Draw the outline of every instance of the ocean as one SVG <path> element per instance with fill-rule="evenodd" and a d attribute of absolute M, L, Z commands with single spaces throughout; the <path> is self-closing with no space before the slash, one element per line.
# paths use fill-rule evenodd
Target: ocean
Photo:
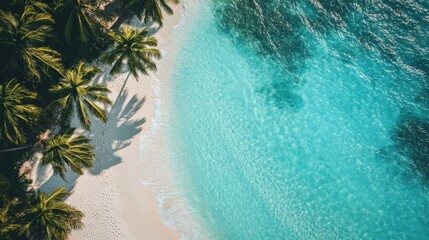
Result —
<path fill-rule="evenodd" d="M 199 4 L 178 51 L 171 81 L 171 96 L 168 132 L 168 147 L 178 186 L 183 186 L 187 200 L 212 239 L 429 239 L 429 0 L 209 0 Z"/>

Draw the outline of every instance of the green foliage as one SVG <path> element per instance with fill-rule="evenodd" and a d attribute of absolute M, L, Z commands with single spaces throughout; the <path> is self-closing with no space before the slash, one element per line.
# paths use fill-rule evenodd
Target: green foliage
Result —
<path fill-rule="evenodd" d="M 168 14 L 173 14 L 173 9 L 167 4 L 168 0 L 126 0 L 126 6 L 141 19 L 143 19 L 145 23 L 148 23 L 151 19 L 157 23 L 161 26 L 163 25 L 163 10 Z M 170 2 L 176 5 L 180 3 L 180 0 L 171 0 Z"/>
<path fill-rule="evenodd" d="M 20 165 L 22 159 L 28 157 L 28 149 L 24 150 L 20 150 L 11 152 L 0 153 L 0 204 L 2 196 L 5 196 L 10 199 L 15 198 L 19 198 L 23 197 L 27 193 L 28 185 L 32 182 L 23 175 L 19 175 Z"/>
<path fill-rule="evenodd" d="M 0 219 L 0 239 L 11 239 L 13 238 L 15 234 L 14 233 L 19 229 L 20 225 L 16 223 L 17 216 L 17 212 L 19 203 L 18 199 L 14 199 L 10 200 L 2 199 L 0 206 Z"/>
<path fill-rule="evenodd" d="M 89 41 L 92 37 L 97 35 L 96 32 L 96 28 L 99 27 L 99 23 L 94 19 L 94 17 L 103 15 L 103 12 L 101 11 L 88 0 L 60 0 L 57 6 L 54 11 L 54 15 L 61 19 L 65 26 L 64 31 L 65 36 L 66 40 L 69 44 L 76 38 L 80 43 L 85 43 Z"/>
<path fill-rule="evenodd" d="M 84 63 L 81 63 L 76 66 L 66 71 L 64 76 L 57 85 L 51 88 L 50 91 L 57 99 L 53 102 L 60 104 L 63 109 L 63 120 L 68 123 L 75 112 L 84 128 L 89 129 L 91 124 L 89 118 L 88 111 L 96 117 L 104 122 L 107 122 L 107 112 L 95 103 L 98 102 L 104 104 L 112 104 L 106 94 L 111 91 L 104 85 L 91 85 L 92 80 L 96 74 L 100 73 L 100 69 L 88 66 Z"/>
<path fill-rule="evenodd" d="M 95 159 L 95 154 L 91 151 L 95 148 L 90 145 L 90 140 L 84 136 L 73 136 L 74 129 L 69 129 L 63 134 L 54 136 L 48 140 L 44 142 L 45 148 L 46 149 L 40 162 L 44 165 L 48 165 L 48 164 L 52 166 L 55 174 L 59 174 L 65 181 L 66 166 L 68 166 L 75 172 L 81 175 L 84 167 L 88 168 L 93 166 L 93 162 Z"/>
<path fill-rule="evenodd" d="M 41 13 L 37 11 L 35 6 L 31 5 L 25 7 L 24 11 L 18 19 L 11 13 L 0 10 L 0 48 L 4 48 L 6 52 L 6 62 L 5 71 L 11 75 L 17 76 L 21 80 L 40 80 L 43 74 L 48 77 L 50 68 L 59 73 L 63 73 L 63 67 L 61 63 L 61 54 L 45 45 L 47 39 L 51 37 L 51 25 L 55 22 L 50 15 L 45 13 Z"/>
<path fill-rule="evenodd" d="M 25 8 L 25 7 L 29 6 L 33 7 L 36 11 L 43 13 L 49 14 L 50 13 L 52 9 L 50 7 L 46 2 L 47 1 L 35 0 L 9 0 L 7 4 L 6 3 L 8 10 L 9 8 L 11 12 L 22 12 Z"/>
<path fill-rule="evenodd" d="M 87 65 L 81 61 L 91 61 L 99 57 L 104 50 L 113 44 L 113 49 L 102 57 L 102 61 L 112 65 L 111 74 L 119 73 L 125 65 L 137 79 L 139 73 L 147 74 L 156 69 L 154 60 L 160 58 L 160 52 L 156 49 L 157 39 L 148 36 L 148 31 L 125 28 L 110 33 L 99 23 L 110 18 L 98 7 L 107 0 L 1 0 L 0 5 L 0 82 L 0 149 L 10 149 L 11 145 L 22 145 L 36 138 L 37 134 L 51 127 L 55 120 L 42 118 L 58 111 L 53 106 L 60 107 L 62 124 L 69 125 L 71 118 L 76 115 L 84 128 L 90 129 L 90 114 L 106 123 L 107 114 L 102 105 L 112 103 L 106 94 L 110 92 L 105 85 L 92 85 L 93 79 L 101 70 Z M 28 159 L 31 152 L 19 146 L 12 152 L 0 152 L 0 239 L 66 239 L 71 230 L 82 228 L 82 213 L 62 200 L 70 194 L 63 188 L 59 188 L 50 194 L 41 193 L 30 195 L 27 187 L 31 181 L 18 174 L 24 158 Z M 70 129 L 63 133 L 39 142 L 44 146 L 43 165 L 49 164 L 64 180 L 67 167 L 81 175 L 84 168 L 92 167 L 95 156 L 89 139 L 84 136 L 74 135 L 74 129 Z M 162 25 L 164 11 L 171 15 L 173 11 L 167 2 L 178 4 L 180 0 L 130 0 L 125 6 L 126 17 L 131 12 L 135 13 L 146 22 L 152 20 Z M 63 65 L 74 66 L 65 71 Z"/>
<path fill-rule="evenodd" d="M 132 28 L 127 27 L 122 29 L 119 31 L 115 31 L 110 34 L 115 43 L 113 49 L 105 54 L 102 58 L 102 61 L 108 64 L 114 64 L 110 72 L 112 74 L 119 73 L 125 64 L 137 80 L 138 72 L 148 75 L 148 70 L 156 70 L 156 65 L 153 59 L 161 59 L 160 51 L 152 47 L 157 46 L 157 40 L 153 37 L 147 37 L 148 31 L 144 29 L 140 31 Z"/>
<path fill-rule="evenodd" d="M 5 196 L 9 191 L 10 187 L 10 183 L 8 179 L 4 176 L 0 174 L 0 196 Z"/>
<path fill-rule="evenodd" d="M 66 197 L 69 195 L 68 191 L 64 188 L 58 188 L 50 194 L 46 194 L 41 192 L 38 192 L 37 196 L 31 196 L 28 198 L 27 205 L 22 211 L 18 213 L 17 224 L 19 224 L 18 235 L 19 236 L 29 239 L 60 240 L 65 239 L 70 234 L 71 230 L 83 228 L 82 217 L 83 219 L 84 214 L 75 208 L 62 201 Z"/>
<path fill-rule="evenodd" d="M 41 114 L 42 109 L 31 103 L 37 99 L 37 94 L 25 88 L 14 79 L 6 83 L 0 85 L 0 139 L 8 139 L 11 143 L 18 144 L 22 144 L 26 142 L 26 128 L 35 126 Z"/>

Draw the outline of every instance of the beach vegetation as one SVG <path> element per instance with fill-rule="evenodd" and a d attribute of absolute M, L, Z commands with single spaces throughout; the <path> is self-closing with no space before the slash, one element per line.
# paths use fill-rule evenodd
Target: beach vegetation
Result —
<path fill-rule="evenodd" d="M 51 33 L 54 20 L 49 14 L 38 12 L 33 5 L 25 6 L 22 14 L 18 17 L 11 13 L 0 10 L 0 47 L 2 50 L 2 59 L 5 65 L 3 70 L 7 75 L 17 77 L 20 81 L 31 80 L 41 80 L 42 76 L 50 76 L 49 71 L 52 70 L 62 74 L 63 69 L 61 61 L 61 54 L 46 45 L 47 40 L 52 37 Z"/>
<path fill-rule="evenodd" d="M 104 122 L 107 122 L 107 114 L 105 110 L 96 103 L 98 102 L 104 104 L 112 104 L 106 94 L 110 92 L 106 85 L 94 84 L 96 85 L 91 84 L 93 79 L 101 70 L 95 67 L 89 66 L 84 63 L 79 63 L 78 65 L 71 68 L 66 71 L 62 79 L 49 90 L 53 95 L 55 100 L 52 104 L 58 103 L 62 108 L 62 118 L 64 123 L 69 123 L 74 113 L 75 114 L 84 128 L 89 130 L 91 124 L 89 116 L 89 113 Z"/>
<path fill-rule="evenodd" d="M 16 198 L 10 199 L 1 199 L 0 214 L 0 239 L 10 239 L 31 240 L 35 239 L 54 240 L 60 240 L 67 239 L 72 230 L 80 229 L 84 226 L 82 220 L 84 215 L 81 211 L 62 201 L 70 195 L 65 188 L 58 188 L 49 194 L 39 192 L 26 196 L 24 201 L 20 201 Z"/>
<path fill-rule="evenodd" d="M 57 188 L 52 193 L 48 194 L 42 192 L 38 192 L 34 195 L 28 197 L 26 206 L 23 210 L 19 212 L 16 221 L 19 226 L 17 235 L 26 239 L 44 239 L 49 240 L 66 239 L 72 230 L 83 228 L 83 224 L 82 219 L 84 215 L 83 213 L 62 200 L 70 195 L 65 188 Z"/>
<path fill-rule="evenodd" d="M 154 48 L 158 45 L 156 38 L 148 36 L 148 30 L 146 29 L 139 30 L 128 27 L 124 27 L 118 31 L 117 30 L 113 31 L 110 35 L 114 41 L 114 47 L 102 57 L 102 61 L 112 65 L 110 73 L 115 74 L 121 72 L 125 64 L 128 68 L 128 69 L 137 80 L 138 78 L 138 72 L 142 73 L 145 75 L 149 75 L 149 70 L 153 71 L 157 69 L 154 60 L 156 59 L 160 59 L 161 55 L 158 49 Z"/>
<path fill-rule="evenodd" d="M 19 229 L 20 225 L 16 223 L 16 219 L 18 218 L 17 211 L 17 207 L 19 204 L 18 199 L 15 198 L 10 200 L 2 199 L 0 200 L 1 202 L 2 207 L 0 209 L 0 239 L 9 239 L 13 238 L 14 233 Z"/>
<path fill-rule="evenodd" d="M 125 16 L 126 21 L 135 14 L 147 23 L 153 21 L 162 26 L 163 20 L 163 13 L 172 14 L 171 4 L 177 4 L 180 0 L 162 0 L 128 1 L 118 0 L 111 2 L 102 0 L 2 0 L 0 3 L 0 239 L 66 239 L 72 230 L 82 228 L 83 213 L 63 201 L 69 194 L 65 188 L 58 188 L 48 194 L 32 188 L 32 180 L 27 178 L 28 169 L 24 163 L 33 160 L 36 152 L 43 155 L 40 160 L 41 165 L 51 166 L 54 173 L 66 180 L 66 172 L 70 170 L 80 175 L 93 166 L 95 159 L 94 148 L 85 133 L 79 134 L 71 127 L 73 118 L 85 130 L 90 131 L 92 122 L 95 118 L 105 123 L 108 119 L 108 106 L 112 103 L 108 96 L 109 90 L 105 84 L 94 84 L 95 77 L 102 71 L 96 67 L 102 64 L 111 64 L 111 75 L 127 70 L 136 78 L 141 74 L 147 75 L 156 69 L 156 60 L 162 56 L 157 48 L 157 40 L 146 30 L 120 26 L 124 21 L 112 21 L 116 17 Z M 108 4 L 122 3 L 119 12 L 107 12 Z"/>
<path fill-rule="evenodd" d="M 7 141 L 16 145 L 25 143 L 27 139 L 26 134 L 28 128 L 36 127 L 42 112 L 41 108 L 34 104 L 37 99 L 37 94 L 24 87 L 24 86 L 15 79 L 13 79 L 0 85 L 0 138 L 2 142 Z"/>
<path fill-rule="evenodd" d="M 181 0 L 169 0 L 171 1 L 165 0 L 127 0 L 126 3 L 126 7 L 130 10 L 146 23 L 153 21 L 157 23 L 161 26 L 163 26 L 163 12 L 169 14 L 173 14 L 173 10 L 168 3 L 171 3 L 175 5 L 179 4 Z"/>
<path fill-rule="evenodd" d="M 75 129 L 70 128 L 62 134 L 56 135 L 43 142 L 45 149 L 41 162 L 44 165 L 51 165 L 54 171 L 54 174 L 59 174 L 66 181 L 65 174 L 67 170 L 67 165 L 73 171 L 81 175 L 83 174 L 83 169 L 92 167 L 95 159 L 95 154 L 93 153 L 94 147 L 90 144 L 90 140 L 86 137 L 82 135 L 74 135 Z"/>
<path fill-rule="evenodd" d="M 55 8 L 53 14 L 63 27 L 63 33 L 67 42 L 67 43 L 71 44 L 73 40 L 77 40 L 81 43 L 85 43 L 97 35 L 96 28 L 99 27 L 99 22 L 94 18 L 103 14 L 101 10 L 98 9 L 96 5 L 92 4 L 93 2 L 86 0 L 60 0 Z"/>

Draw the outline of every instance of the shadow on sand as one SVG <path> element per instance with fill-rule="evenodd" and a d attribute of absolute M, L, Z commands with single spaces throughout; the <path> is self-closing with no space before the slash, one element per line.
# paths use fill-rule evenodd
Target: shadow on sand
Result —
<path fill-rule="evenodd" d="M 94 127 L 101 130 L 98 133 L 97 131 L 90 136 L 97 144 L 95 152 L 98 157 L 93 167 L 89 171 L 90 173 L 95 175 L 106 169 L 107 169 L 121 162 L 121 158 L 116 155 L 116 152 L 130 145 L 132 138 L 142 131 L 142 125 L 146 122 L 145 118 L 131 119 L 143 105 L 145 101 L 145 98 L 139 100 L 136 94 L 126 102 L 129 91 L 125 90 L 118 98 L 109 114 L 109 119 L 105 125 L 98 121 Z M 101 157 L 105 157 L 107 159 L 101 159 Z"/>
<path fill-rule="evenodd" d="M 143 105 L 146 98 L 138 99 L 137 95 L 132 96 L 127 102 L 128 91 L 125 89 L 115 102 L 115 104 L 110 112 L 108 121 L 104 124 L 96 119 L 91 119 L 93 132 L 91 132 L 89 136 L 95 146 L 95 153 L 97 157 L 93 167 L 85 174 L 99 175 L 104 170 L 121 163 L 121 158 L 116 154 L 119 150 L 123 149 L 131 144 L 131 139 L 142 131 L 142 127 L 146 120 L 143 118 L 131 119 Z M 48 192 L 52 191 L 58 187 L 65 187 L 72 193 L 76 181 L 79 176 L 68 168 L 66 175 L 67 182 L 63 181 L 59 176 L 52 176 L 45 182 L 41 188 L 43 191 Z"/>

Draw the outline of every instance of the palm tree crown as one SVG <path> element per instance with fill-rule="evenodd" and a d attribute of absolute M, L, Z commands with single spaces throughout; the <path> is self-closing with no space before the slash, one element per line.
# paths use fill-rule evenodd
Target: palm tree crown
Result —
<path fill-rule="evenodd" d="M 96 117 L 104 122 L 107 122 L 107 112 L 95 103 L 99 102 L 103 104 L 112 104 L 106 94 L 110 92 L 105 85 L 91 85 L 92 80 L 101 70 L 94 67 L 88 66 L 84 63 L 81 63 L 65 72 L 64 78 L 60 80 L 59 84 L 51 88 L 50 91 L 58 99 L 53 103 L 58 103 L 62 105 L 63 109 L 63 120 L 67 122 L 71 119 L 72 115 L 75 111 L 80 121 L 84 128 L 89 129 L 90 127 L 90 123 L 88 111 Z"/>
<path fill-rule="evenodd" d="M 60 0 L 57 6 L 54 11 L 54 14 L 60 18 L 63 18 L 65 23 L 65 34 L 67 42 L 70 44 L 74 37 L 78 37 L 79 41 L 82 43 L 86 43 L 90 38 L 90 36 L 95 36 L 95 27 L 99 25 L 99 23 L 93 19 L 95 16 L 103 14 L 99 9 L 92 4 L 90 0 Z"/>
<path fill-rule="evenodd" d="M 55 174 L 59 174 L 65 180 L 66 165 L 70 167 L 73 171 L 81 175 L 84 167 L 88 168 L 93 166 L 93 162 L 95 159 L 95 154 L 91 151 L 95 148 L 90 145 L 90 140 L 84 136 L 73 136 L 74 129 L 70 129 L 61 135 L 57 135 L 44 142 L 46 151 L 44 153 L 41 162 L 44 165 L 50 164 L 53 168 Z"/>
<path fill-rule="evenodd" d="M 40 192 L 34 197 L 30 197 L 28 201 L 28 206 L 20 215 L 18 221 L 21 226 L 18 232 L 18 236 L 24 236 L 30 239 L 61 240 L 67 239 L 67 235 L 74 229 L 79 229 L 83 228 L 82 217 L 83 219 L 84 214 L 75 208 L 62 201 L 69 194 L 65 188 L 58 188 L 50 194 L 47 194 Z"/>
<path fill-rule="evenodd" d="M 163 16 L 162 12 L 163 10 L 169 14 L 173 14 L 173 9 L 166 3 L 170 0 L 130 0 L 126 3 L 128 9 L 135 13 L 140 19 L 144 19 L 145 24 L 151 20 L 153 20 L 161 26 L 163 25 Z M 171 0 L 172 3 L 176 5 L 180 3 L 180 0 Z"/>
<path fill-rule="evenodd" d="M 0 139 L 4 139 L 5 136 L 10 142 L 17 144 L 22 144 L 26 142 L 25 127 L 29 127 L 34 126 L 37 122 L 42 110 L 38 107 L 30 103 L 31 101 L 35 101 L 37 97 L 36 93 L 29 90 L 24 87 L 14 79 L 0 86 Z"/>
<path fill-rule="evenodd" d="M 122 31 L 115 31 L 110 34 L 114 41 L 115 45 L 112 50 L 104 55 L 102 59 L 105 63 L 110 64 L 114 63 L 110 73 L 113 74 L 120 72 L 125 62 L 129 69 L 137 80 L 138 72 L 148 75 L 148 70 L 156 70 L 156 65 L 152 59 L 160 59 L 161 55 L 158 49 L 151 48 L 157 46 L 157 40 L 153 37 L 147 37 L 148 32 L 146 29 L 138 30 L 127 27 L 120 30 Z"/>
<path fill-rule="evenodd" d="M 7 239 L 11 238 L 10 235 L 14 233 L 18 228 L 19 230 L 20 225 L 15 223 L 15 222 L 17 215 L 16 211 L 16 207 L 19 203 L 17 199 L 8 200 L 4 199 L 1 207 L 0 208 L 0 239 Z"/>
<path fill-rule="evenodd" d="M 48 74 L 47 70 L 50 68 L 59 73 L 63 70 L 59 53 L 43 45 L 49 36 L 52 29 L 48 24 L 52 24 L 54 22 L 50 15 L 43 13 L 39 13 L 34 5 L 28 5 L 19 19 L 15 18 L 12 14 L 0 10 L 0 47 L 4 49 L 8 54 L 7 58 L 6 69 L 19 76 L 24 74 L 23 78 L 33 78 L 40 80 L 42 72 Z"/>

